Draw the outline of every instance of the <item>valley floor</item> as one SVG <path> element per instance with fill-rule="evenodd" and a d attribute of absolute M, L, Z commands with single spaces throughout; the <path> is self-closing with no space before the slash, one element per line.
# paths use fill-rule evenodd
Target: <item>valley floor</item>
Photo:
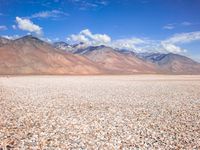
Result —
<path fill-rule="evenodd" d="M 8 77 L 0 77 L 0 148 L 33 149 L 125 149 L 200 149 L 200 76 L 175 76 L 153 75 L 136 75 L 134 76 L 30 76 Z"/>

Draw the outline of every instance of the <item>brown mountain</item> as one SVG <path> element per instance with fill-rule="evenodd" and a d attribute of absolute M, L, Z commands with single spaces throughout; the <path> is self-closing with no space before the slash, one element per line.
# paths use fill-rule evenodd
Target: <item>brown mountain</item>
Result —
<path fill-rule="evenodd" d="M 120 53 L 113 49 L 102 45 L 103 46 L 91 46 L 85 49 L 80 49 L 75 52 L 75 54 L 80 54 L 86 57 L 92 61 L 103 67 L 111 73 L 122 74 L 126 74 L 145 73 L 155 73 L 159 71 L 157 69 L 156 71 L 155 65 L 149 62 L 146 62 L 140 59 L 135 56 L 131 55 L 127 55 Z"/>
<path fill-rule="evenodd" d="M 143 59 L 144 59 L 149 62 L 151 62 L 157 65 L 157 67 L 161 69 L 162 71 L 162 73 L 171 74 L 200 74 L 200 63 L 197 62 L 185 56 L 180 55 L 171 53 L 167 54 L 152 53 L 154 54 L 149 54 L 143 55 Z"/>
<path fill-rule="evenodd" d="M 164 71 L 164 72 L 172 74 L 200 74 L 200 64 L 189 58 L 184 56 L 170 53 L 171 54 L 168 54 L 159 61 L 157 63 Z"/>
<path fill-rule="evenodd" d="M 133 52 L 127 51 L 118 51 L 109 47 L 103 46 L 90 46 L 86 48 L 82 48 L 78 49 L 74 48 L 72 52 L 67 52 L 64 50 L 60 50 L 56 48 L 52 45 L 32 36 L 27 36 L 14 40 L 9 40 L 4 38 L 0 38 L 0 75 L 13 75 L 52 74 L 59 75 L 66 74 L 77 75 L 108 74 L 134 74 L 141 73 L 139 74 L 152 73 L 175 74 L 200 74 L 200 64 L 187 57 L 175 54 L 143 54 L 139 55 Z"/>
<path fill-rule="evenodd" d="M 100 74 L 104 73 L 103 69 L 102 69 L 96 65 L 91 61 L 81 56 L 76 56 L 54 48 L 51 45 L 32 36 L 26 36 L 8 43 L 0 47 L 0 74 L 9 74 L 13 75 L 28 74 Z"/>

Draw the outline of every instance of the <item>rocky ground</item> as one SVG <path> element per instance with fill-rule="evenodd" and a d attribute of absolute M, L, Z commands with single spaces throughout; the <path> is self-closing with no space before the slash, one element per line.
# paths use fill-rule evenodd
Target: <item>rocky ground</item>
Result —
<path fill-rule="evenodd" d="M 200 149 L 200 76 L 168 76 L 139 75 L 135 76 L 32 76 L 10 77 L 0 77 L 0 149 L 44 149 L 48 150 L 71 149 L 121 149 L 125 150 L 134 149 Z"/>

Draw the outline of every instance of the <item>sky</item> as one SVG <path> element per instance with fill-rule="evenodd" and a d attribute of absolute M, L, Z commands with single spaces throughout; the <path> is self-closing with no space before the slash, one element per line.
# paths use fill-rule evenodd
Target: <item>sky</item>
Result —
<path fill-rule="evenodd" d="M 200 62 L 200 0 L 0 0 L 0 35 L 11 39 L 15 39 L 24 35 L 31 34 L 49 42 L 65 41 L 72 44 L 75 43 L 83 42 L 88 45 L 107 45 L 115 48 L 124 49 L 128 49 L 137 52 L 158 52 L 169 53 L 167 52 L 177 53 L 189 56 Z"/>

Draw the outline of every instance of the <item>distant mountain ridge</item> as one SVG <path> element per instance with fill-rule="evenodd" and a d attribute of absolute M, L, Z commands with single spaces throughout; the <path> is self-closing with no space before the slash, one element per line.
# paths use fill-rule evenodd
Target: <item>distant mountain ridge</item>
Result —
<path fill-rule="evenodd" d="M 66 50 L 66 51 L 72 47 L 68 44 L 64 42 L 56 42 L 52 45 L 56 48 L 62 50 Z"/>
<path fill-rule="evenodd" d="M 164 73 L 179 74 L 199 74 L 200 70 L 200 64 L 192 59 L 185 56 L 180 55 L 171 53 L 166 54 L 158 53 L 147 53 L 145 54 L 137 54 L 139 55 L 137 56 L 146 61 L 151 62 L 155 64 L 159 67 L 161 68 L 161 69 Z"/>
<path fill-rule="evenodd" d="M 114 49 L 113 48 L 102 45 L 98 46 L 90 46 L 86 48 L 82 49 L 77 49 L 79 50 L 75 51 L 75 54 L 78 54 L 88 58 L 90 60 L 96 63 L 101 66 L 107 70 L 111 71 L 113 73 L 117 73 L 115 74 L 122 72 L 120 73 L 126 72 L 127 74 L 142 73 L 156 73 L 156 71 L 154 66 L 152 63 L 144 62 L 144 61 L 133 56 L 128 56 L 120 53 Z"/>
<path fill-rule="evenodd" d="M 107 47 L 103 45 L 102 45 L 98 46 L 89 46 L 85 48 L 79 48 L 73 51 L 74 54 L 81 54 L 81 55 L 94 51 L 102 50 L 102 49 Z"/>
<path fill-rule="evenodd" d="M 57 42 L 53 44 L 48 43 L 33 36 L 29 35 L 14 40 L 10 40 L 2 37 L 0 37 L 0 74 L 22 75 L 33 74 L 73 74 L 81 75 L 104 74 L 200 74 L 200 64 L 197 62 L 185 56 L 180 55 L 171 53 L 167 54 L 157 53 L 136 53 L 132 51 L 111 48 L 104 45 L 96 46 L 86 46 L 82 43 L 71 45 L 64 42 Z"/>
<path fill-rule="evenodd" d="M 0 37 L 0 47 L 9 43 L 10 42 L 12 41 L 8 39 L 3 37 Z"/>
<path fill-rule="evenodd" d="M 73 52 L 73 51 L 78 49 L 81 48 L 85 48 L 83 45 L 85 44 L 81 42 L 81 43 L 71 45 L 65 42 L 61 41 L 62 42 L 57 42 L 53 43 L 53 47 L 58 49 L 63 50 L 70 52 L 74 53 Z"/>

